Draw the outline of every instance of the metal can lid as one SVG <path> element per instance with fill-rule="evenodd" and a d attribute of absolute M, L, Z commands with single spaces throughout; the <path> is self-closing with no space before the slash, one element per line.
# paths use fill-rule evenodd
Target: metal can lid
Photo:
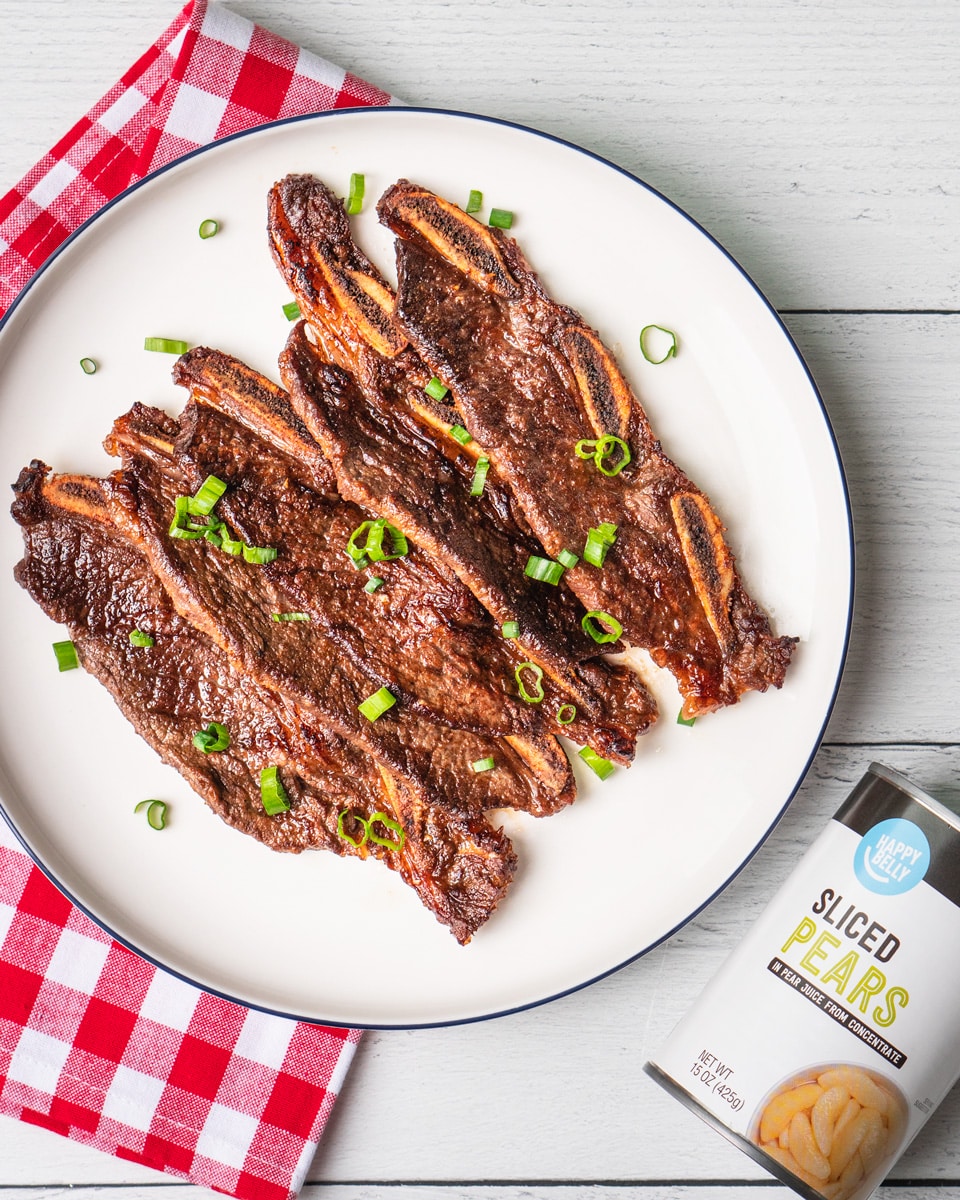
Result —
<path fill-rule="evenodd" d="M 871 762 L 868 769 L 874 775 L 908 796 L 960 832 L 960 816 L 955 812 L 911 782 L 907 777 L 894 769 L 877 762 Z"/>

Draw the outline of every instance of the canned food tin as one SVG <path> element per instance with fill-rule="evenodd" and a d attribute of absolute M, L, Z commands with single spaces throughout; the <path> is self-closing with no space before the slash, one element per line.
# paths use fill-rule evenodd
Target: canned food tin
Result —
<path fill-rule="evenodd" d="M 960 819 L 896 772 L 874 763 L 748 934 L 645 1070 L 658 1082 L 807 1200 L 866 1200 L 960 1075 Z"/>

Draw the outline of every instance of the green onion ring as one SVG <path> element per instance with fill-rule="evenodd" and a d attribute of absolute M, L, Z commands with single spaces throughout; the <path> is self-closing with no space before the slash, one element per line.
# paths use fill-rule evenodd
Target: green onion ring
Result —
<path fill-rule="evenodd" d="M 347 842 L 355 848 L 359 849 L 364 845 L 370 834 L 368 823 L 364 818 L 348 809 L 344 809 L 338 816 L 337 827 L 337 835 L 343 840 Z M 346 831 L 344 827 L 344 818 L 349 815 L 361 824 L 363 831 L 362 835 L 358 840 L 354 840 Z"/>
<path fill-rule="evenodd" d="M 577 442 L 574 448 L 577 457 L 584 460 L 588 460 L 594 458 L 596 453 L 597 441 L 585 439 Z"/>
<path fill-rule="evenodd" d="M 503 623 L 501 627 L 501 631 L 503 639 L 515 639 L 519 637 L 520 629 L 519 623 L 515 620 L 511 620 Z"/>
<path fill-rule="evenodd" d="M 75 645 L 72 639 L 53 643 L 53 648 L 58 664 L 58 670 L 62 672 L 78 668 L 80 664 Z"/>
<path fill-rule="evenodd" d="M 462 445 L 466 446 L 473 441 L 472 435 L 462 425 L 454 424 L 448 431 L 452 437 Z"/>
<path fill-rule="evenodd" d="M 309 614 L 304 612 L 297 612 L 276 612 L 272 613 L 272 620 L 276 622 L 309 622 L 311 619 Z"/>
<path fill-rule="evenodd" d="M 423 390 L 428 396 L 437 401 L 442 401 L 447 395 L 449 390 L 437 376 L 433 376 Z"/>
<path fill-rule="evenodd" d="M 511 228 L 514 219 L 514 215 L 512 211 L 496 208 L 491 208 L 488 220 L 488 225 L 503 229 L 507 229 Z"/>
<path fill-rule="evenodd" d="M 482 456 L 477 460 L 469 494 L 474 497 L 482 495 L 485 489 L 485 484 L 490 465 L 490 458 Z"/>
<path fill-rule="evenodd" d="M 358 710 L 371 722 L 375 721 L 397 703 L 397 699 L 385 685 L 358 705 Z"/>
<path fill-rule="evenodd" d="M 160 337 L 145 337 L 144 342 L 144 349 L 148 351 L 182 355 L 189 349 L 189 344 L 185 341 Z"/>
<path fill-rule="evenodd" d="M 667 328 L 654 324 L 645 326 L 640 332 L 639 337 L 640 349 L 646 361 L 654 365 L 660 365 L 672 357 L 676 356 L 678 348 L 678 338 L 675 332 Z M 652 330 L 656 330 L 668 336 L 671 340 L 670 345 L 661 358 L 652 358 L 648 352 L 645 343 L 645 335 Z"/>
<path fill-rule="evenodd" d="M 688 718 L 684 717 L 682 707 L 678 714 L 677 720 L 677 724 L 690 727 L 694 725 L 696 721 L 696 717 Z"/>
<path fill-rule="evenodd" d="M 274 765 L 261 770 L 260 783 L 261 799 L 264 810 L 267 814 L 272 816 L 284 811 L 288 811 L 290 807 L 288 796 L 279 778 L 278 767 Z"/>
<path fill-rule="evenodd" d="M 406 836 L 402 827 L 399 823 L 384 812 L 376 812 L 367 819 L 367 825 L 369 833 L 369 839 L 376 844 L 395 851 L 402 851 Z M 373 829 L 375 823 L 381 824 L 387 829 L 397 835 L 397 840 L 381 837 Z"/>
<path fill-rule="evenodd" d="M 194 746 L 205 754 L 224 751 L 230 744 L 230 735 L 228 729 L 220 723 L 212 722 L 205 729 L 194 733 L 192 740 Z"/>
<path fill-rule="evenodd" d="M 613 477 L 629 464 L 632 458 L 631 452 L 626 441 L 614 435 L 605 435 L 598 441 L 594 460 L 599 471 L 606 476 Z M 604 459 L 608 457 L 613 453 L 614 449 L 619 449 L 622 457 L 609 468 L 604 465 Z"/>
<path fill-rule="evenodd" d="M 526 575 L 536 580 L 550 584 L 554 586 L 558 585 L 564 573 L 564 567 L 558 562 L 535 555 L 530 555 L 524 569 Z"/>
<path fill-rule="evenodd" d="M 495 768 L 496 764 L 495 760 L 493 756 L 489 756 L 471 762 L 471 768 L 474 773 L 483 773 Z"/>
<path fill-rule="evenodd" d="M 201 222 L 198 230 L 199 238 L 206 240 L 216 235 L 219 231 L 220 227 L 219 222 L 215 219 L 206 219 Z"/>
<path fill-rule="evenodd" d="M 134 812 L 138 813 L 146 806 L 147 814 L 147 822 L 154 830 L 161 830 L 165 827 L 168 805 L 163 801 L 156 799 L 148 799 L 140 802 L 134 807 Z"/>
<path fill-rule="evenodd" d="M 372 523 L 364 549 L 367 556 L 371 562 L 392 561 L 406 555 L 409 550 L 408 542 L 405 536 L 399 529 L 384 518 L 380 518 Z M 385 552 L 383 548 L 384 534 L 389 534 L 394 550 L 390 553 Z"/>
<path fill-rule="evenodd" d="M 138 629 L 130 630 L 129 637 L 129 641 L 132 646 L 144 648 L 149 648 L 155 645 L 155 639 L 150 635 Z"/>
<path fill-rule="evenodd" d="M 357 215 L 362 209 L 365 190 L 365 176 L 360 173 L 352 173 L 350 177 L 349 192 L 344 205 L 346 213 L 350 215 Z"/>
<path fill-rule="evenodd" d="M 466 214 L 472 214 L 478 212 L 482 208 L 483 200 L 482 192 L 478 190 L 470 190 L 467 203 L 465 210 Z"/>
<path fill-rule="evenodd" d="M 561 725 L 570 725 L 576 718 L 577 710 L 575 705 L 568 703 L 560 706 L 557 711 L 556 716 L 557 722 Z M 569 716 L 564 714 L 569 713 Z"/>
<path fill-rule="evenodd" d="M 540 703 L 544 698 L 545 693 L 542 686 L 543 670 L 537 665 L 531 662 L 523 662 L 515 670 L 515 676 L 521 698 L 527 703 Z M 536 690 L 528 693 L 521 673 L 526 669 L 532 670 L 535 676 L 534 686 Z"/>
<path fill-rule="evenodd" d="M 85 374 L 90 375 L 95 374 L 98 368 L 98 364 L 94 359 L 87 357 L 80 358 L 80 364 L 81 368 Z"/>
<path fill-rule="evenodd" d="M 301 311 L 298 302 L 294 301 L 286 302 L 282 307 L 282 311 L 288 321 L 294 321 L 300 317 Z"/>
<path fill-rule="evenodd" d="M 592 610 L 584 615 L 581 621 L 582 628 L 596 643 L 603 644 L 615 642 L 622 636 L 623 630 L 621 623 L 609 614 L 599 610 Z"/>

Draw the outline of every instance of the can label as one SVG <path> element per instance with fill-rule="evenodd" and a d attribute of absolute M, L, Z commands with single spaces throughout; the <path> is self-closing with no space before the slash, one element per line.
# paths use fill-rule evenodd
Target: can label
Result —
<path fill-rule="evenodd" d="M 960 1043 L 960 821 L 895 773 L 874 764 L 797 868 L 647 1070 L 797 1191 L 831 1200 L 861 1200 L 873 1190 L 960 1074 L 957 1047 Z"/>

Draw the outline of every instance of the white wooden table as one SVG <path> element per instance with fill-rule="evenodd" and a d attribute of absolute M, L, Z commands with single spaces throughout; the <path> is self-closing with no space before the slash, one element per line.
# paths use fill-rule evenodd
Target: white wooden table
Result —
<path fill-rule="evenodd" d="M 634 0 L 390 0 L 236 0 L 230 7 L 417 104 L 471 110 L 523 122 L 582 144 L 643 177 L 702 223 L 731 251 L 783 315 L 822 390 L 848 473 L 857 534 L 858 592 L 849 665 L 826 739 L 791 809 L 762 850 L 724 895 L 665 946 L 589 989 L 530 1012 L 466 1027 L 367 1035 L 303 1195 L 345 1200 L 567 1200 L 587 1192 L 601 1200 L 735 1200 L 788 1192 L 649 1081 L 641 1069 L 779 884 L 797 851 L 809 843 L 872 758 L 899 769 L 948 802 L 960 802 L 960 741 L 956 680 L 960 667 L 960 10 L 954 0 L 734 0 L 674 0 L 669 6 Z M 4 192 L 103 93 L 175 15 L 179 0 L 0 0 L 0 193 Z M 4 1119 L 0 1124 L 0 1194 L 7 1200 L 41 1200 L 69 1186 L 75 1196 L 163 1197 L 198 1192 L 36 1129 Z M 960 1093 L 954 1092 L 935 1115 L 883 1188 L 888 1200 L 960 1199 Z"/>

